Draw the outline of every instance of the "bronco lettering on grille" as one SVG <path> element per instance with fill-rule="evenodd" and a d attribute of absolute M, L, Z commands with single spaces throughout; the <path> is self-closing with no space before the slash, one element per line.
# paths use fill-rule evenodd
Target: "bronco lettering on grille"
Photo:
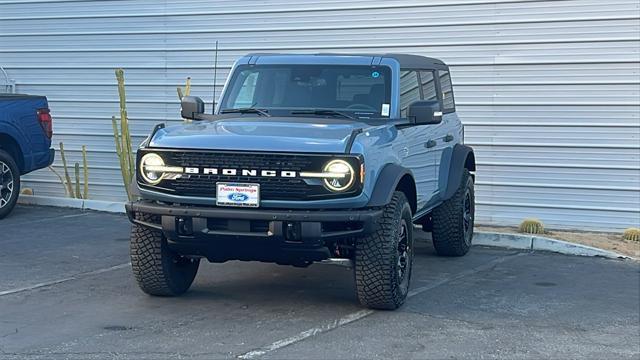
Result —
<path fill-rule="evenodd" d="M 189 174 L 220 175 L 219 174 L 230 176 L 235 176 L 237 175 L 255 177 L 259 176 L 262 177 L 275 177 L 294 178 L 299 175 L 296 171 L 282 170 L 266 170 L 248 169 L 208 168 L 188 167 L 184 167 L 184 173 Z"/>

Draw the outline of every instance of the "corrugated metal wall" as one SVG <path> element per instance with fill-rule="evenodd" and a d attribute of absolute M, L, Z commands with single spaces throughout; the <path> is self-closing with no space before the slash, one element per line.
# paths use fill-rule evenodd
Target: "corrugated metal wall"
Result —
<path fill-rule="evenodd" d="M 220 40 L 218 92 L 235 58 L 252 51 L 298 52 L 405 52 L 441 58 L 451 65 L 459 112 L 466 126 L 467 142 L 476 148 L 478 163 L 478 220 L 484 223 L 513 224 L 530 215 L 543 219 L 549 226 L 591 229 L 619 229 L 640 223 L 640 12 L 638 0 L 500 1 L 449 0 L 423 1 L 345 1 L 331 0 L 295 3 L 283 0 L 255 1 L 166 1 L 144 0 L 104 1 L 0 1 L 0 63 L 16 81 L 18 92 L 48 95 L 55 119 L 55 142 L 64 141 L 71 161 L 78 161 L 81 144 L 89 146 L 91 198 L 121 201 L 124 197 L 113 144 L 110 116 L 117 113 L 117 96 L 113 68 L 126 67 L 129 108 L 135 140 L 139 142 L 157 121 L 179 121 L 176 88 L 188 76 L 193 77 L 193 94 L 211 101 L 214 40 Z M 41 195 L 61 196 L 64 191 L 53 175 L 47 170 L 25 176 L 24 183 Z"/>

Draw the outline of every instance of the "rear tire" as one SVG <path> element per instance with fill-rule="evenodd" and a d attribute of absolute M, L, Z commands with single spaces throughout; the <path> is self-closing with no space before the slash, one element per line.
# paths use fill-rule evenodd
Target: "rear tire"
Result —
<path fill-rule="evenodd" d="M 357 295 L 361 304 L 369 308 L 393 310 L 401 306 L 406 299 L 408 293 L 412 269 L 413 255 L 413 232 L 411 208 L 404 194 L 396 191 L 390 203 L 384 207 L 384 212 L 377 225 L 377 230 L 370 235 L 356 239 L 355 274 Z"/>
<path fill-rule="evenodd" d="M 459 187 L 452 197 L 434 209 L 432 216 L 433 226 L 432 233 L 433 245 L 438 255 L 443 256 L 463 256 L 468 252 L 472 244 L 475 210 L 475 200 L 473 179 L 467 169 L 465 169 Z"/>
<path fill-rule="evenodd" d="M 135 278 L 141 290 L 149 295 L 160 296 L 177 296 L 186 292 L 191 285 L 197 273 L 199 266 L 199 259 L 189 258 L 184 257 L 172 251 L 168 247 L 166 239 L 160 231 L 134 224 L 132 227 L 130 249 L 131 263 Z M 137 213 L 136 217 L 141 220 L 154 223 L 154 215 Z"/>
<path fill-rule="evenodd" d="M 15 206 L 17 202 L 20 190 L 20 173 L 16 163 L 10 154 L 5 151 L 0 149 L 0 219 L 6 217 L 12 210 Z"/>

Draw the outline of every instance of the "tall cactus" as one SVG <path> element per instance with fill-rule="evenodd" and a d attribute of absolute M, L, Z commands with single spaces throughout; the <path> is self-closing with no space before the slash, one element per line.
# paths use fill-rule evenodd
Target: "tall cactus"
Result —
<path fill-rule="evenodd" d="M 64 148 L 63 142 L 59 143 L 60 150 L 60 154 L 63 165 L 63 168 L 64 172 L 63 172 L 66 185 L 66 192 L 73 198 L 75 193 L 73 189 L 73 188 L 70 176 L 67 169 L 67 163 Z"/>
<path fill-rule="evenodd" d="M 79 179 L 80 175 L 80 167 L 79 163 L 76 162 L 74 166 L 75 174 L 75 197 L 78 199 L 82 199 L 82 195 L 80 192 L 80 183 Z"/>
<path fill-rule="evenodd" d="M 177 92 L 179 100 L 183 100 L 181 99 L 185 96 L 189 96 L 190 95 L 191 83 L 191 77 L 187 77 L 186 82 L 184 93 L 181 87 L 177 87 Z"/>
<path fill-rule="evenodd" d="M 88 165 L 86 147 L 85 145 L 82 145 L 82 149 L 83 171 L 83 191 L 82 198 L 84 199 L 88 199 Z"/>
<path fill-rule="evenodd" d="M 88 199 L 88 166 L 86 146 L 82 144 L 83 172 L 83 192 L 80 191 L 80 165 L 77 161 L 74 165 L 75 182 L 72 181 L 69 171 L 63 142 L 59 142 L 60 152 L 63 168 L 63 175 L 61 175 L 51 166 L 48 167 L 58 178 L 60 182 L 63 186 L 65 191 L 65 196 L 72 198 L 83 199 Z"/>
<path fill-rule="evenodd" d="M 126 106 L 126 97 L 124 75 L 124 70 L 118 67 L 115 71 L 118 87 L 120 112 L 120 122 L 119 127 L 115 117 L 116 116 L 112 116 L 112 123 L 117 155 L 119 160 L 124 186 L 129 200 L 133 200 L 134 197 L 129 188 L 135 173 L 135 162 L 131 144 L 131 138 L 129 130 L 129 121 Z"/>

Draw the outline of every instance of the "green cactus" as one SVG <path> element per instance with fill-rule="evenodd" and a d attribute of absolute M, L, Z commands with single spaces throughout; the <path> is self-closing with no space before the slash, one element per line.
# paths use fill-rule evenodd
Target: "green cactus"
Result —
<path fill-rule="evenodd" d="M 83 193 L 80 192 L 80 164 L 76 162 L 74 165 L 75 185 L 75 190 L 74 187 L 74 183 L 69 174 L 63 142 L 59 142 L 60 150 L 59 151 L 63 166 L 63 175 L 61 175 L 51 166 L 48 167 L 58 178 L 60 182 L 63 186 L 65 191 L 65 196 L 72 198 L 83 199 L 88 199 L 88 163 L 86 153 L 86 146 L 82 145 L 83 169 L 83 173 L 84 177 L 83 182 Z"/>
<path fill-rule="evenodd" d="M 85 145 L 82 145 L 82 149 L 83 169 L 83 194 L 82 198 L 84 199 L 88 199 L 88 165 L 86 147 Z"/>
<path fill-rule="evenodd" d="M 135 162 L 131 144 L 131 138 L 129 128 L 129 123 L 126 106 L 126 97 L 124 75 L 124 70 L 119 68 L 115 70 L 118 87 L 120 111 L 120 122 L 119 127 L 115 117 L 116 116 L 112 116 L 112 123 L 116 148 L 116 152 L 119 160 L 123 182 L 127 196 L 129 200 L 134 200 L 134 196 L 131 192 L 129 186 L 133 179 L 135 172 Z"/>
<path fill-rule="evenodd" d="M 60 150 L 60 154 L 63 165 L 63 169 L 64 179 L 65 181 L 63 185 L 65 185 L 65 189 L 68 195 L 73 198 L 74 196 L 74 191 L 72 186 L 72 182 L 67 169 L 67 163 L 64 148 L 63 142 L 60 142 L 59 145 Z"/>
<path fill-rule="evenodd" d="M 80 192 L 80 183 L 79 179 L 80 171 L 80 167 L 79 163 L 76 162 L 74 166 L 75 174 L 75 198 L 80 199 L 82 198 L 82 196 Z"/>
<path fill-rule="evenodd" d="M 623 231 L 623 239 L 629 241 L 640 241 L 640 228 L 629 228 Z"/>
<path fill-rule="evenodd" d="M 539 220 L 534 218 L 527 218 L 529 219 L 524 219 L 519 226 L 519 231 L 523 233 L 534 234 L 542 234 L 545 232 L 543 223 Z"/>
<path fill-rule="evenodd" d="M 191 83 L 191 78 L 189 77 L 187 77 L 186 82 L 184 93 L 181 87 L 177 87 L 177 91 L 179 100 L 183 100 L 181 99 L 185 96 L 189 96 L 190 95 Z"/>
<path fill-rule="evenodd" d="M 177 87 L 177 91 L 179 100 L 183 100 L 181 99 L 185 96 L 189 96 L 190 95 L 191 85 L 191 77 L 187 77 L 184 91 L 184 93 L 182 88 L 181 87 Z M 186 119 L 182 119 L 186 122 L 190 122 L 192 120 Z"/>

